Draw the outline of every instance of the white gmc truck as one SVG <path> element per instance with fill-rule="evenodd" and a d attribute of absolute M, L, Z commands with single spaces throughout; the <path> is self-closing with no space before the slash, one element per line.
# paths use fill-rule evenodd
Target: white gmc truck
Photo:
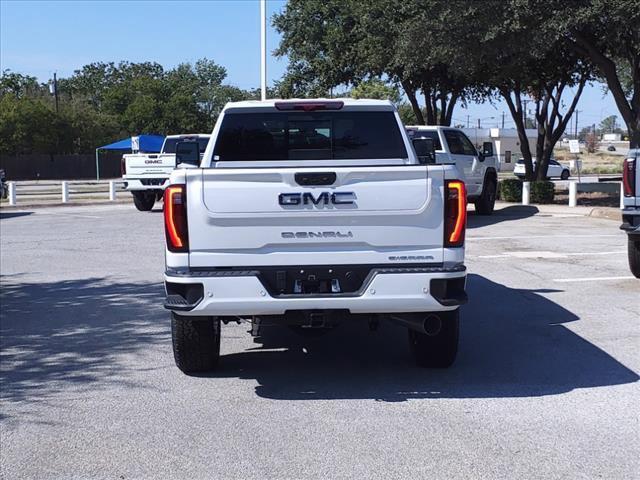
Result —
<path fill-rule="evenodd" d="M 198 142 L 201 154 L 205 151 L 210 135 L 206 134 L 183 134 L 166 136 L 160 154 L 136 153 L 123 155 L 121 166 L 121 171 L 126 190 L 131 191 L 136 208 L 141 211 L 150 211 L 157 200 L 161 199 L 164 189 L 168 183 L 171 172 L 175 169 L 177 164 L 176 153 L 176 144 L 188 140 Z"/>
<path fill-rule="evenodd" d="M 386 100 L 315 100 L 229 102 L 219 117 L 199 168 L 174 169 L 164 195 L 164 215 L 166 239 L 165 307 L 171 311 L 173 347 L 176 364 L 184 373 L 214 370 L 219 359 L 221 323 L 243 319 L 251 321 L 254 335 L 264 326 L 287 325 L 300 330 L 329 329 L 340 323 L 365 318 L 373 330 L 380 320 L 390 320 L 408 329 L 409 344 L 419 366 L 448 367 L 456 358 L 459 328 L 459 307 L 466 302 L 464 252 L 466 217 L 466 191 L 455 165 L 432 165 L 433 143 L 429 138 L 410 141 L 394 106 Z M 198 148 L 192 144 L 193 162 Z"/>
<path fill-rule="evenodd" d="M 623 165 L 623 203 L 622 218 L 623 222 L 620 228 L 628 234 L 628 258 L 630 269 L 636 278 L 640 278 L 640 167 L 637 165 L 640 161 L 640 148 L 630 149 Z"/>
<path fill-rule="evenodd" d="M 452 163 L 456 165 L 467 188 L 468 201 L 474 203 L 476 212 L 481 215 L 491 215 L 494 211 L 498 182 L 499 163 L 493 152 L 493 143 L 484 141 L 482 150 L 478 150 L 464 133 L 459 129 L 451 127 L 437 126 L 407 126 L 407 133 L 411 139 L 420 138 L 431 138 L 434 144 L 435 152 L 435 164 L 442 164 Z"/>

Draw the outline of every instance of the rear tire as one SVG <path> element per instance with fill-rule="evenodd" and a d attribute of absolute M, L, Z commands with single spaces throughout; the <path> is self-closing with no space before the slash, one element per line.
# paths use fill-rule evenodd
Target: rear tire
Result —
<path fill-rule="evenodd" d="M 628 256 L 629 266 L 632 273 L 636 278 L 640 278 L 640 241 L 636 236 L 636 240 L 629 236 L 628 241 Z"/>
<path fill-rule="evenodd" d="M 493 213 L 496 199 L 497 185 L 496 180 L 491 177 L 486 177 L 481 195 L 474 203 L 476 212 L 480 215 L 490 215 Z"/>
<path fill-rule="evenodd" d="M 220 334 L 221 330 L 220 319 L 216 317 L 194 317 L 180 316 L 172 311 L 171 316 L 172 340 L 175 363 L 180 370 L 186 374 L 211 371 L 217 367 L 220 353 Z"/>
<path fill-rule="evenodd" d="M 563 170 L 561 174 L 561 180 L 567 180 L 569 178 L 570 174 L 571 173 L 567 170 Z"/>
<path fill-rule="evenodd" d="M 134 204 L 139 211 L 148 211 L 152 210 L 156 200 L 156 196 L 154 192 L 140 191 L 132 192 L 133 196 Z"/>
<path fill-rule="evenodd" d="M 408 330 L 408 336 L 410 349 L 418 366 L 429 368 L 449 368 L 453 363 L 457 355 L 459 335 L 459 309 L 449 312 L 440 312 L 439 315 L 442 321 L 442 326 L 440 332 L 435 335 L 429 335 L 412 330 Z"/>

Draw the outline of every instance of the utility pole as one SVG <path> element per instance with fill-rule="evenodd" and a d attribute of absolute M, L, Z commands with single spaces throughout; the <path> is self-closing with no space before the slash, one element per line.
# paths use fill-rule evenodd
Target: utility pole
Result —
<path fill-rule="evenodd" d="M 261 94 L 261 100 L 266 100 L 267 93 L 266 84 L 266 0 L 260 0 L 261 26 Z"/>
<path fill-rule="evenodd" d="M 502 119 L 501 128 L 504 129 L 505 127 L 505 113 L 503 110 L 502 115 Z"/>
<path fill-rule="evenodd" d="M 59 110 L 59 99 L 58 95 L 57 78 L 56 72 L 54 72 L 53 77 L 53 86 L 55 102 L 56 114 L 58 114 Z"/>
<path fill-rule="evenodd" d="M 527 117 L 526 108 L 527 100 L 522 100 L 522 109 L 523 115 L 524 127 L 526 130 L 527 126 Z"/>
<path fill-rule="evenodd" d="M 468 130 L 469 126 L 470 120 L 470 115 L 467 115 L 467 123 L 466 127 Z"/>
<path fill-rule="evenodd" d="M 575 135 L 575 139 L 578 139 L 578 120 L 579 110 L 576 109 L 575 112 L 575 124 L 574 129 Z"/>
<path fill-rule="evenodd" d="M 477 128 L 480 129 L 481 127 L 481 120 L 479 117 L 477 120 Z"/>

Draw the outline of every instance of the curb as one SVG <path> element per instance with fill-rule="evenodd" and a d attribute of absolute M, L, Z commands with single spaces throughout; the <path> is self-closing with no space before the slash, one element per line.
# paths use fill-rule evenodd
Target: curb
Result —
<path fill-rule="evenodd" d="M 585 206 L 569 207 L 565 205 L 543 204 L 532 204 L 528 206 L 523 206 L 519 203 L 503 202 L 496 202 L 496 207 L 503 209 L 508 208 L 514 212 L 519 208 L 535 208 L 537 213 L 548 214 L 555 214 L 579 216 L 586 216 L 590 217 L 621 221 L 621 216 L 620 209 L 616 207 L 591 207 Z"/>
<path fill-rule="evenodd" d="M 622 222 L 622 217 L 620 209 L 610 207 L 610 208 L 601 207 L 597 207 L 592 209 L 589 215 L 590 217 L 607 219 Z"/>
<path fill-rule="evenodd" d="M 107 200 L 103 201 L 99 200 L 82 202 L 52 203 L 21 203 L 14 205 L 2 204 L 0 207 L 0 211 L 7 210 L 20 210 L 32 208 L 62 208 L 71 207 L 94 206 L 117 205 L 129 203 L 133 204 L 132 200 L 129 198 L 127 199 L 117 199 L 114 201 Z"/>

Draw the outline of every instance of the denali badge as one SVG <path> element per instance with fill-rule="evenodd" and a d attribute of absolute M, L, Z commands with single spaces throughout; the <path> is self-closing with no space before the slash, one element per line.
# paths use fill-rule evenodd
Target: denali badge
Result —
<path fill-rule="evenodd" d="M 322 192 L 316 197 L 312 192 L 305 192 L 303 193 L 281 193 L 278 198 L 279 204 L 283 206 L 288 206 L 307 205 L 312 204 L 317 206 L 324 205 L 350 205 L 355 203 L 355 192 Z"/>
<path fill-rule="evenodd" d="M 345 232 L 337 231 L 321 231 L 317 232 L 281 232 L 281 236 L 286 239 L 301 238 L 353 238 L 353 233 L 350 231 Z"/>

